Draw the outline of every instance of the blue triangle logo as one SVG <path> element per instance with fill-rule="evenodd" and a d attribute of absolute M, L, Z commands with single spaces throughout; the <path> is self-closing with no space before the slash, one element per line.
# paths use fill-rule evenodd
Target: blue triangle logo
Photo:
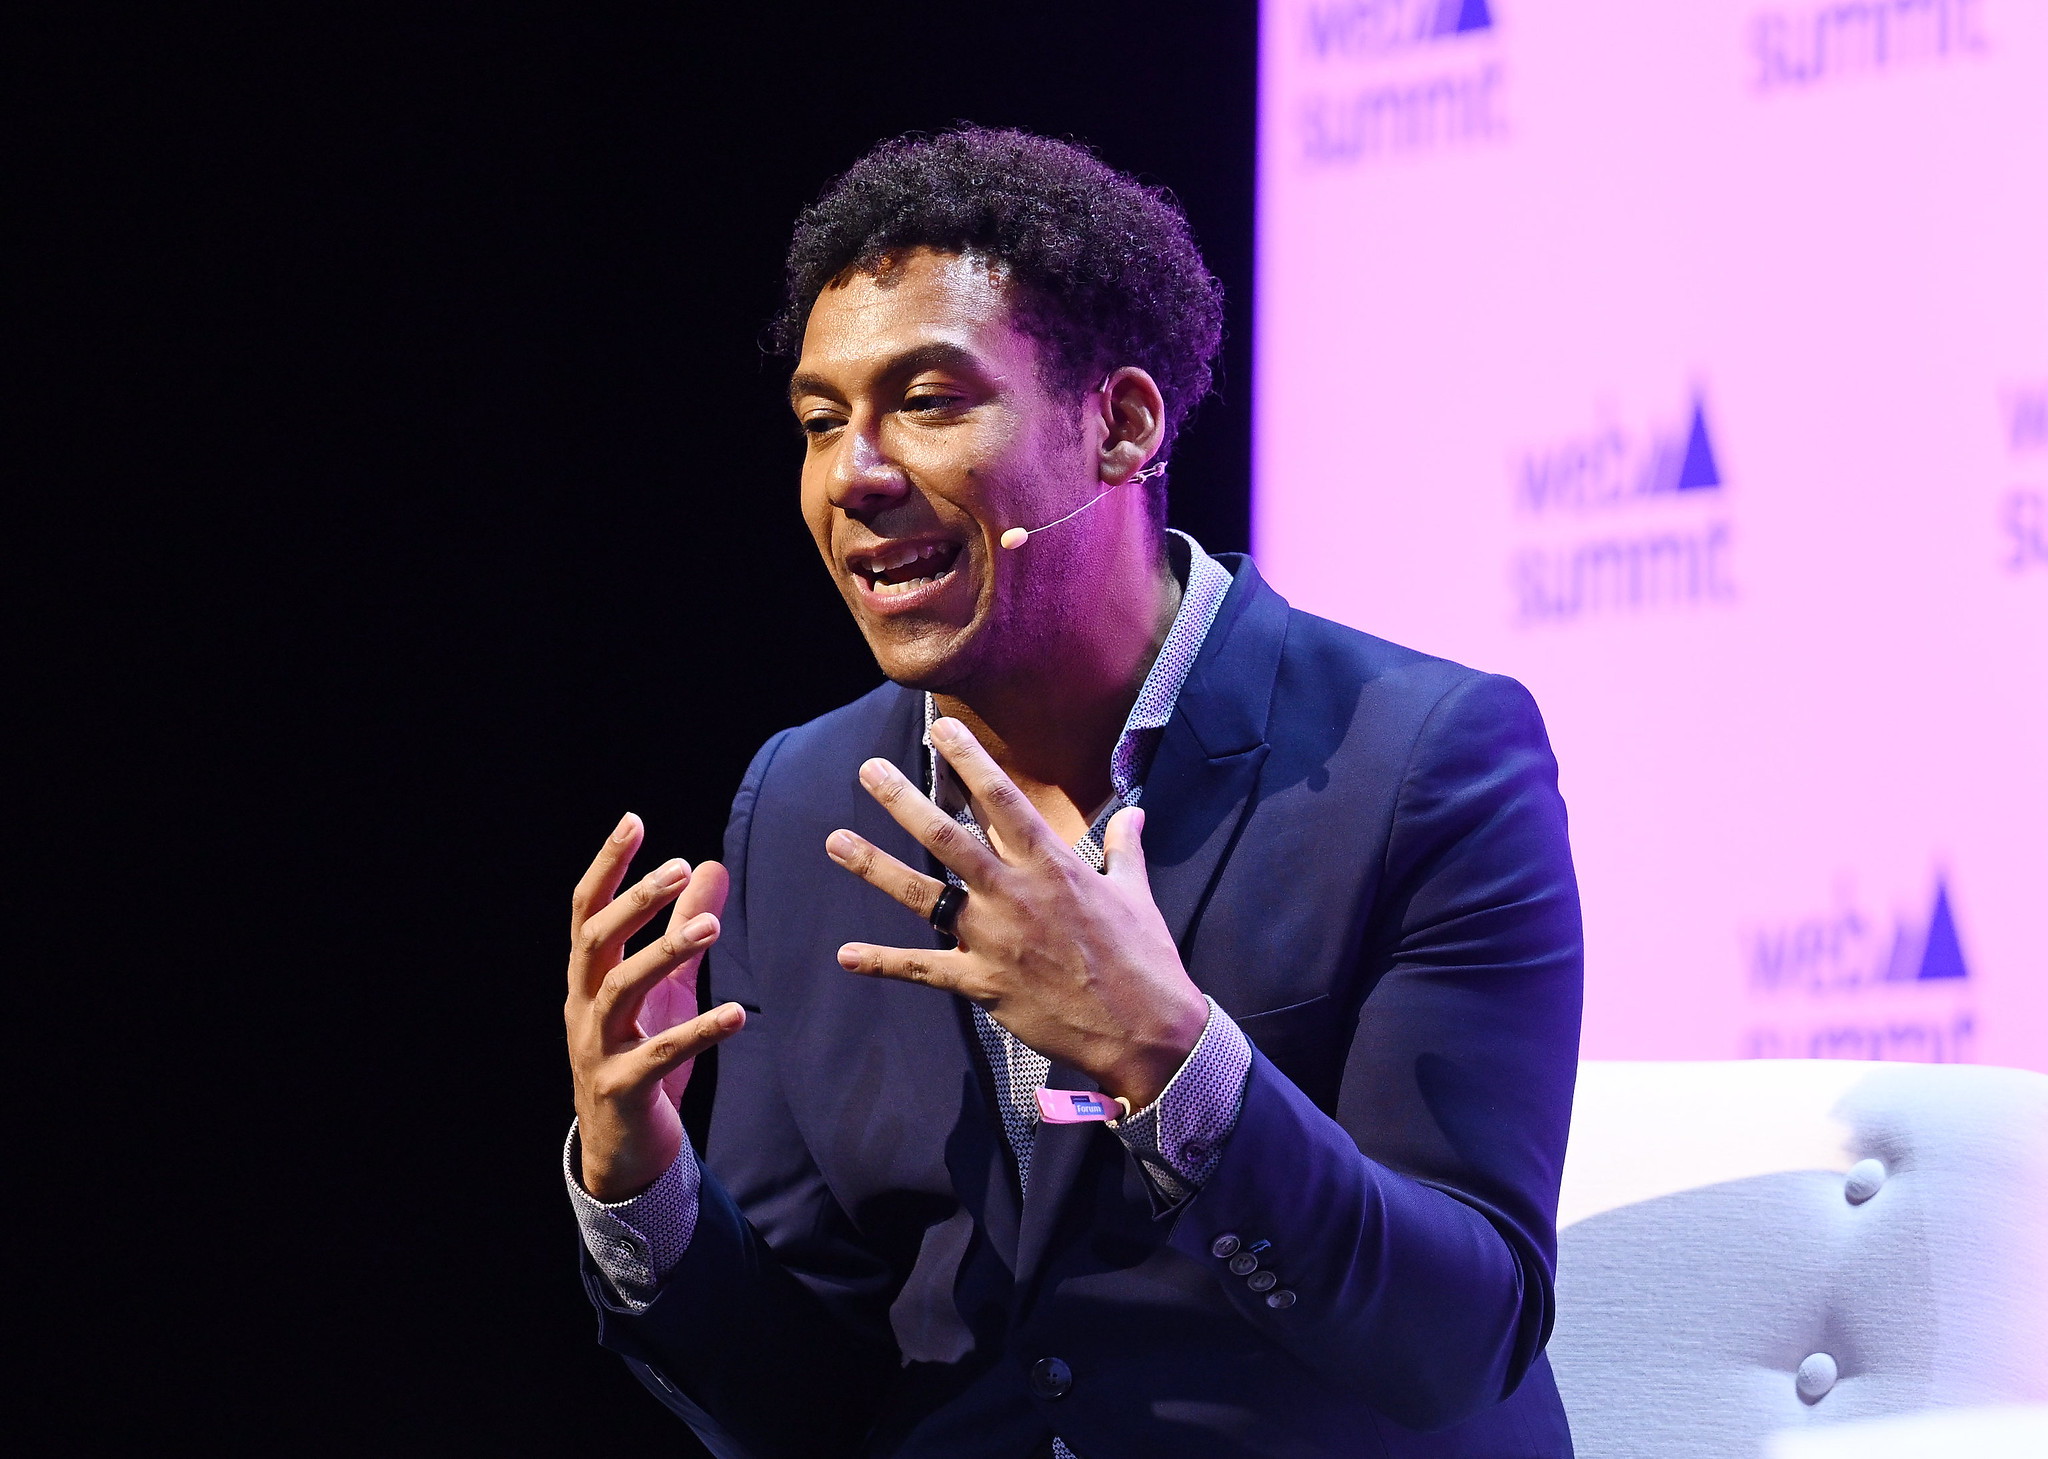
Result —
<path fill-rule="evenodd" d="M 1719 487 L 1722 482 L 1710 443 L 1705 420 L 1703 402 L 1696 398 L 1684 455 L 1677 481 L 1679 491 Z"/>
<path fill-rule="evenodd" d="M 1432 32 L 1437 37 L 1491 28 L 1493 22 L 1487 0 L 1442 0 Z"/>
<path fill-rule="evenodd" d="M 1965 979 L 1968 975 L 1944 879 L 1938 879 L 1934 906 L 1917 976 L 1919 980 Z"/>

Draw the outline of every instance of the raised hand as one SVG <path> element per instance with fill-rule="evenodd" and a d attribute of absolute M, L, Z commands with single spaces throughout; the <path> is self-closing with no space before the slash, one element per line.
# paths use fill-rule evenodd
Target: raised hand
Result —
<path fill-rule="evenodd" d="M 949 952 L 846 943 L 838 959 L 849 971 L 928 984 L 972 999 L 1027 1046 L 1095 1078 L 1106 1092 L 1127 1098 L 1134 1110 L 1150 1103 L 1185 1060 L 1206 1025 L 1207 1003 L 1187 975 L 1149 888 L 1141 840 L 1143 810 L 1128 807 L 1112 817 L 1105 832 L 1106 874 L 1099 874 L 1060 838 L 962 723 L 947 717 L 932 724 L 931 741 L 966 785 L 995 849 L 987 848 L 884 759 L 862 765 L 861 782 L 894 818 L 965 884 L 969 895 L 953 926 L 960 946 Z M 910 867 L 847 829 L 827 837 L 828 856 L 922 916 L 929 916 L 945 883 Z"/>
<path fill-rule="evenodd" d="M 565 1019 L 579 1125 L 583 1187 L 607 1203 L 625 1199 L 651 1186 L 674 1163 L 684 1137 L 677 1106 L 695 1056 L 743 1027 L 746 1018 L 738 1003 L 696 1013 L 695 978 L 703 953 L 716 941 L 730 880 L 723 866 L 710 861 L 693 870 L 681 859 L 665 862 L 622 894 L 617 891 L 645 834 L 638 816 L 626 815 L 576 886 L 573 898 Z M 664 934 L 628 959 L 622 955 L 626 940 L 672 903 Z"/>

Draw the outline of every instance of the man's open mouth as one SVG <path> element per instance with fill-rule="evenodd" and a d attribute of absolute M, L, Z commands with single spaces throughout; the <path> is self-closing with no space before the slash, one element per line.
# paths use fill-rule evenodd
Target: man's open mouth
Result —
<path fill-rule="evenodd" d="M 855 575 L 865 581 L 868 591 L 879 597 L 901 596 L 938 583 L 954 571 L 961 552 L 961 544 L 949 540 L 899 543 L 848 555 L 848 564 Z"/>

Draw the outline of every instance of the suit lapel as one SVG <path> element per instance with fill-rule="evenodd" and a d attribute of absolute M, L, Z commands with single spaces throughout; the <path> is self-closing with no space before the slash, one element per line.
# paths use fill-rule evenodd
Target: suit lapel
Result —
<path fill-rule="evenodd" d="M 1244 817 L 1269 747 L 1262 743 L 1228 756 L 1207 757 L 1196 744 L 1176 742 L 1173 725 L 1169 727 L 1144 796 L 1147 819 L 1144 839 L 1151 890 L 1185 962 L 1190 956 L 1198 916 Z"/>
<path fill-rule="evenodd" d="M 1193 666 L 1147 775 L 1142 803 L 1147 815 L 1144 840 L 1152 893 L 1186 960 L 1189 956 L 1201 909 L 1251 804 L 1260 769 L 1269 751 L 1265 731 L 1286 626 L 1287 604 L 1260 579 L 1250 560 L 1239 558 L 1235 567 L 1235 580 Z"/>
<path fill-rule="evenodd" d="M 854 939 L 904 947 L 937 947 L 930 924 L 855 877 L 827 865 L 822 879 L 809 872 L 799 887 L 809 906 L 788 924 L 804 941 L 785 956 L 819 968 L 820 977 L 800 980 L 791 1046 L 813 1063 L 819 1077 L 801 1082 L 827 1094 L 797 1101 L 806 1133 L 828 1169 L 848 1152 L 865 1151 L 864 1174 L 878 1187 L 922 1184 L 936 1165 L 1008 1264 L 1013 1264 L 1020 1205 L 1007 1151 L 962 1000 L 927 987 L 846 973 L 835 965 L 838 944 Z M 921 864 L 925 851 L 857 783 L 858 766 L 868 755 L 880 755 L 922 780 L 922 695 L 903 690 L 881 727 L 847 742 L 842 785 L 813 787 L 818 802 L 800 807 L 785 856 L 823 862 L 823 837 L 834 824 L 846 826 L 911 865 Z"/>

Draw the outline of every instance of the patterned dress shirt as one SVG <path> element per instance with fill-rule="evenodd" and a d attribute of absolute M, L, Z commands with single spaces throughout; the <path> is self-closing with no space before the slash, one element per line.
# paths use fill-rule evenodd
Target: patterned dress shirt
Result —
<path fill-rule="evenodd" d="M 1180 1070 L 1151 1104 L 1107 1125 L 1130 1151 L 1163 1201 L 1175 1205 L 1198 1190 L 1215 1167 L 1238 1115 L 1251 1060 L 1250 1042 L 1211 998 L 1205 1028 Z M 589 1251 L 619 1298 L 630 1310 L 644 1309 L 686 1250 L 697 1221 L 701 1167 L 687 1139 L 669 1170 L 649 1189 L 623 1202 L 601 1203 L 582 1188 L 574 1124 L 563 1150 L 563 1176 Z M 1143 777 L 1232 579 L 1190 536 L 1169 533 L 1169 556 L 1184 589 L 1179 607 L 1111 754 L 1112 794 L 1074 850 L 1099 872 L 1104 868 L 1103 837 L 1112 814 L 1143 799 Z M 978 1005 L 971 1012 L 979 1046 L 991 1074 L 1007 1142 L 1016 1162 L 1020 1192 L 1027 1187 L 1039 1115 L 1035 1096 L 1048 1076 L 1050 1060 L 1020 1042 Z M 925 696 L 927 788 L 933 800 L 986 843 L 956 776 L 930 746 L 929 727 L 938 716 L 934 698 Z M 1054 1459 L 1076 1459 L 1062 1440 L 1053 1440 Z"/>

